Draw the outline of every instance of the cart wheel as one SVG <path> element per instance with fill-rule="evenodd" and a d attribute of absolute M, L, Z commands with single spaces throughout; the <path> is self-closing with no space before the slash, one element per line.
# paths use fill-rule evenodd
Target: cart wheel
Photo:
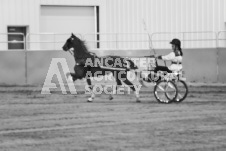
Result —
<path fill-rule="evenodd" d="M 154 93 L 155 97 L 159 103 L 163 103 L 167 104 L 173 102 L 177 97 L 177 88 L 175 84 L 171 81 L 160 81 L 155 85 L 154 89 Z"/>
<path fill-rule="evenodd" d="M 179 80 L 175 82 L 176 85 L 178 90 L 178 94 L 176 99 L 174 101 L 179 103 L 180 102 L 181 102 L 186 98 L 188 93 L 188 89 L 187 85 L 184 81 L 180 80 Z"/>

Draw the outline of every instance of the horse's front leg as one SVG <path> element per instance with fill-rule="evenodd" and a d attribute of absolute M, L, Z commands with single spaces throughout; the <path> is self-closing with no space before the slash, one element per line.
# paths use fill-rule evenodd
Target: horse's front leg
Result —
<path fill-rule="evenodd" d="M 93 91 L 93 87 L 91 81 L 91 79 L 89 78 L 86 79 L 88 86 L 89 84 L 89 90 L 91 94 L 92 95 L 88 98 L 87 102 L 92 102 L 95 97 L 95 93 Z"/>

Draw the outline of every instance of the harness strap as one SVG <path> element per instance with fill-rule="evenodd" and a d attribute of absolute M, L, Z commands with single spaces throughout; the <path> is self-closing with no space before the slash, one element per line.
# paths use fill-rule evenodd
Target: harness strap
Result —
<path fill-rule="evenodd" d="M 103 69 L 115 70 L 122 71 L 126 71 L 128 69 L 122 68 L 111 67 L 103 66 L 98 66 Z"/>
<path fill-rule="evenodd" d="M 172 64 L 183 64 L 180 62 L 172 62 Z"/>

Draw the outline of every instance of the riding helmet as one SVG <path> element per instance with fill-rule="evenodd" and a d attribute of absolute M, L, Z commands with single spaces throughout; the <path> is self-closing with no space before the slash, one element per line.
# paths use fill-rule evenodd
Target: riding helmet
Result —
<path fill-rule="evenodd" d="M 178 39 L 174 39 L 169 43 L 172 44 L 179 46 L 181 45 L 181 41 Z"/>

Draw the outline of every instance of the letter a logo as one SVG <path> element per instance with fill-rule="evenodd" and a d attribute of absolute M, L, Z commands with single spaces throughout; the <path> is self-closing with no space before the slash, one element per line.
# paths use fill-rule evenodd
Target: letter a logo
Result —
<path fill-rule="evenodd" d="M 66 89 L 64 85 L 63 80 L 61 76 L 60 71 L 58 67 L 58 62 L 62 66 L 65 78 L 67 79 L 66 74 L 70 72 L 65 58 L 52 58 L 51 64 L 50 64 L 48 72 L 42 89 L 41 94 L 51 94 L 49 89 L 52 88 L 57 88 L 56 84 L 51 82 L 54 75 L 56 75 L 62 92 L 63 94 L 67 94 Z M 73 94 L 77 94 L 77 92 L 75 88 L 73 83 L 69 82 L 69 80 L 67 80 L 67 82 L 69 89 L 72 95 Z"/>

